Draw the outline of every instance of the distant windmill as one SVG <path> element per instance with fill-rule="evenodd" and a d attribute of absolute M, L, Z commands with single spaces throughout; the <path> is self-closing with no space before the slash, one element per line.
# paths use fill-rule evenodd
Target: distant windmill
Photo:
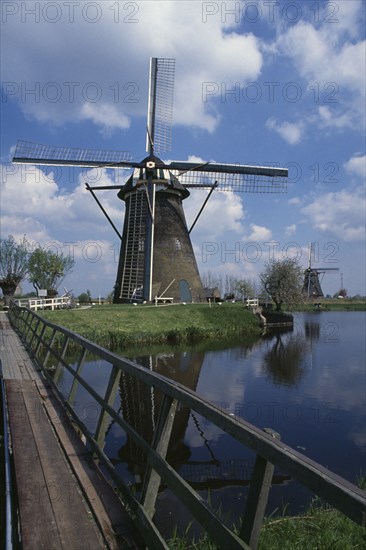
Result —
<path fill-rule="evenodd" d="M 316 298 L 323 297 L 324 295 L 321 287 L 321 283 L 325 273 L 339 271 L 339 268 L 315 268 L 311 266 L 311 259 L 314 254 L 315 243 L 310 243 L 309 252 L 309 265 L 305 272 L 303 291 L 309 300 L 311 298 Z M 319 275 L 321 275 L 321 282 L 319 279 Z"/>
<path fill-rule="evenodd" d="M 167 297 L 183 302 L 204 301 L 205 297 L 190 238 L 190 233 L 213 190 L 260 193 L 278 193 L 286 191 L 287 169 L 274 167 L 176 161 L 167 163 L 155 156 L 155 152 L 170 151 L 175 59 L 151 58 L 150 71 L 147 131 L 147 157 L 135 163 L 127 153 L 119 152 L 46 146 L 22 141 L 18 142 L 13 162 L 46 165 L 66 165 L 84 167 L 129 168 L 134 170 L 124 185 L 87 187 L 122 241 L 113 302 L 151 301 L 156 297 L 163 299 Z M 119 232 L 93 191 L 118 188 L 118 197 L 126 202 L 123 234 Z M 190 195 L 189 189 L 211 189 L 190 230 L 188 230 L 182 205 L 182 201 Z"/>

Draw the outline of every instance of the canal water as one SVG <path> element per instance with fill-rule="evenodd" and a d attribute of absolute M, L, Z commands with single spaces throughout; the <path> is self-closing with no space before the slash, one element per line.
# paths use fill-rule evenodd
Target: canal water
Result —
<path fill-rule="evenodd" d="M 183 384 L 214 403 L 233 416 L 242 418 L 261 428 L 272 428 L 280 434 L 281 440 L 334 472 L 355 483 L 366 474 L 365 337 L 365 312 L 329 312 L 295 313 L 293 330 L 268 332 L 259 339 L 213 342 L 193 346 L 124 351 L 124 355 L 144 366 Z M 167 459 L 177 471 L 231 522 L 239 519 L 242 514 L 255 458 L 254 454 L 197 414 L 183 408 L 177 412 Z M 126 376 L 122 376 L 114 406 L 149 441 L 154 428 L 161 396 Z M 133 486 L 137 494 L 140 490 L 145 457 L 119 426 L 110 421 L 105 434 L 105 452 L 126 482 Z M 266 513 L 298 513 L 305 509 L 313 495 L 283 472 L 276 470 Z M 177 522 L 183 528 L 190 519 L 189 513 L 175 501 L 173 495 L 166 489 L 159 493 L 156 520 L 165 534 L 169 534 Z M 73 394 L 74 406 L 92 432 L 96 429 L 99 408 L 79 386 Z M 88 382 L 101 392 L 105 392 L 111 367 L 102 361 L 91 359 L 82 372 Z M 58 384 L 66 397 L 71 392 L 72 380 L 66 371 L 58 374 Z"/>

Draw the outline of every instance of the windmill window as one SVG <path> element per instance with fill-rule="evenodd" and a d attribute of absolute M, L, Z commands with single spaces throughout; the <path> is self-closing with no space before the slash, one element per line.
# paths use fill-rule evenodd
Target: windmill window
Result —
<path fill-rule="evenodd" d="M 175 246 L 176 250 L 180 251 L 181 249 L 182 251 L 182 244 L 180 240 L 181 239 L 176 238 L 175 241 Z"/>

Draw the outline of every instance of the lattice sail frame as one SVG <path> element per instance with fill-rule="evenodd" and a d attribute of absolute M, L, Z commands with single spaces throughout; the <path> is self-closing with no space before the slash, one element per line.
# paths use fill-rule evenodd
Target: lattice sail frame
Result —
<path fill-rule="evenodd" d="M 210 188 L 217 182 L 217 191 L 226 191 L 252 193 L 274 193 L 278 194 L 287 192 L 287 178 L 284 176 L 270 176 L 259 174 L 252 174 L 248 173 L 244 174 L 236 173 L 205 171 L 190 171 L 182 175 L 178 170 L 170 170 L 172 174 L 176 176 L 182 185 L 187 188 L 206 189 Z"/>
<path fill-rule="evenodd" d="M 253 193 L 274 193 L 278 194 L 287 192 L 287 170 L 283 168 L 234 164 L 198 163 L 190 163 L 183 161 L 173 161 L 167 164 L 163 162 L 156 167 L 157 171 L 162 169 L 167 170 L 180 181 L 183 186 L 188 188 L 209 189 L 217 182 L 217 190 L 222 191 Z M 71 148 L 45 145 L 24 141 L 18 141 L 13 161 L 15 163 L 32 163 L 42 165 L 64 165 L 80 167 L 121 168 L 129 169 L 138 168 L 145 168 L 145 162 L 131 162 L 131 153 L 124 151 L 115 151 Z M 129 171 L 126 175 L 126 182 L 130 175 Z"/>
<path fill-rule="evenodd" d="M 89 167 L 99 166 L 112 167 L 117 164 L 131 161 L 132 157 L 131 153 L 126 151 L 115 151 L 103 150 L 85 149 L 45 145 L 22 140 L 18 140 L 13 160 L 14 163 L 32 163 L 46 165 L 58 165 L 91 166 Z"/>
<path fill-rule="evenodd" d="M 171 150 L 172 126 L 174 84 L 175 68 L 175 59 L 171 58 L 151 58 L 149 88 L 148 114 L 147 127 L 146 151 L 151 153 L 158 152 L 167 152 Z"/>

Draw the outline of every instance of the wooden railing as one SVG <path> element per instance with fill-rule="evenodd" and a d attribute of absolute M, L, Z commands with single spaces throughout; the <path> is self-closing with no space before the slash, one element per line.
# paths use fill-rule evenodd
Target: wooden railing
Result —
<path fill-rule="evenodd" d="M 190 511 L 214 541 L 224 548 L 237 549 L 256 549 L 275 465 L 315 493 L 358 524 L 365 525 L 365 493 L 359 488 L 281 442 L 276 434 L 270 430 L 263 431 L 243 420 L 233 417 L 187 388 L 91 342 L 79 335 L 47 321 L 28 309 L 18 307 L 13 301 L 9 311 L 10 320 L 21 336 L 25 345 L 42 371 L 62 399 L 66 408 L 81 431 L 97 462 L 110 476 L 121 499 L 131 513 L 150 548 L 169 548 L 153 521 L 157 496 L 161 480 Z M 175 414 L 178 407 L 186 407 L 202 416 L 246 446 L 255 451 L 257 456 L 250 485 L 240 533 L 236 534 L 224 524 L 207 503 L 165 460 Z M 163 396 L 151 444 L 147 442 L 135 428 L 113 406 L 121 377 L 127 375 L 150 388 L 158 388 Z M 147 455 L 147 465 L 139 499 L 121 479 L 116 469 L 104 451 L 104 443 L 109 417 L 122 428 L 135 444 Z M 88 351 L 112 365 L 108 386 L 103 396 L 101 395 L 81 376 Z M 100 406 L 100 413 L 95 433 L 91 433 L 72 407 L 77 384 L 81 385 Z M 68 398 L 62 396 L 48 371 L 51 357 L 58 366 L 67 370 L 74 379 Z M 78 346 L 80 353 L 76 366 L 71 367 L 66 360 L 66 353 L 70 343 Z"/>
<path fill-rule="evenodd" d="M 246 302 L 246 306 L 249 307 L 258 307 L 259 303 L 258 297 L 253 299 L 247 299 Z"/>

